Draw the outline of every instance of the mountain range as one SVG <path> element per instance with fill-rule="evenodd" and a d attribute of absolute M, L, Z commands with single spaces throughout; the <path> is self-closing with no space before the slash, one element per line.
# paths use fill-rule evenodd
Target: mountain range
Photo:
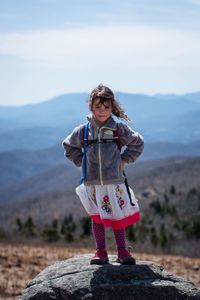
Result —
<path fill-rule="evenodd" d="M 1 172 L 0 181 L 0 226 L 12 228 L 16 217 L 26 218 L 30 213 L 39 225 L 58 217 L 62 217 L 67 214 L 76 212 L 76 218 L 85 214 L 74 191 L 79 182 L 81 175 L 80 170 L 74 167 L 64 156 L 62 141 L 76 125 L 86 122 L 86 116 L 89 112 L 87 106 L 88 95 L 84 93 L 73 93 L 59 96 L 41 103 L 16 107 L 0 106 L 0 168 Z M 164 191 L 165 183 L 181 186 L 181 181 L 186 182 L 184 186 L 198 186 L 198 178 L 200 150 L 200 92 L 182 95 L 160 95 L 150 96 L 138 94 L 130 94 L 118 92 L 116 95 L 133 121 L 129 125 L 144 136 L 145 144 L 144 152 L 138 162 L 126 169 L 131 185 L 138 187 L 139 198 L 146 190 L 155 191 Z"/>
<path fill-rule="evenodd" d="M 86 122 L 86 116 L 89 112 L 87 103 L 88 95 L 85 93 L 74 93 L 59 96 L 47 101 L 40 103 L 21 106 L 0 106 L 0 152 L 9 150 L 24 149 L 35 150 L 47 148 L 59 143 L 75 126 Z M 132 94 L 117 92 L 116 97 L 120 101 L 130 117 L 133 121 L 129 125 L 144 136 L 146 142 L 167 142 L 184 144 L 199 141 L 200 139 L 200 92 L 182 95 L 160 95 L 150 96 L 138 94 Z"/>

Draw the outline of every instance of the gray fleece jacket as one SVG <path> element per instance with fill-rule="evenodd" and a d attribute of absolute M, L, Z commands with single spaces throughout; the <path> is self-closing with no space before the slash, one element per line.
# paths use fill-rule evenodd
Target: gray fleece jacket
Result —
<path fill-rule="evenodd" d="M 124 178 L 122 172 L 122 162 L 129 163 L 133 163 L 143 151 L 144 145 L 143 137 L 139 133 L 134 131 L 128 126 L 122 123 L 117 123 L 111 116 L 103 127 L 99 127 L 92 117 L 87 117 L 90 124 L 88 132 L 88 140 L 96 140 L 97 142 L 89 144 L 86 151 L 86 177 L 84 181 L 85 186 L 94 184 L 99 185 L 113 184 L 124 183 Z M 82 166 L 83 157 L 83 153 L 82 149 L 83 145 L 83 131 L 84 125 L 77 126 L 70 135 L 64 139 L 63 144 L 65 151 L 65 156 L 72 161 L 73 161 L 76 166 Z M 112 139 L 117 135 L 113 132 L 117 130 L 121 146 L 123 147 L 124 151 L 120 151 L 118 146 L 115 142 L 107 143 L 102 143 L 102 139 Z"/>

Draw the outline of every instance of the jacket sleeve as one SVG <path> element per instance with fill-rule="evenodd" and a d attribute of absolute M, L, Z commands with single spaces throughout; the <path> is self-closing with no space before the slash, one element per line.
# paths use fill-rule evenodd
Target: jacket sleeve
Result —
<path fill-rule="evenodd" d="M 133 131 L 130 127 L 126 125 L 121 123 L 120 133 L 120 142 L 122 146 L 125 146 L 125 150 L 124 151 L 121 155 L 122 160 L 126 161 L 127 163 L 131 163 L 135 162 L 138 157 L 140 156 L 143 151 L 144 147 L 144 140 L 142 136 L 137 132 Z"/>
<path fill-rule="evenodd" d="M 73 161 L 75 165 L 79 167 L 80 166 L 82 165 L 82 159 L 83 155 L 82 150 L 83 129 L 83 126 L 85 125 L 80 125 L 80 126 L 75 128 L 71 134 L 65 138 L 62 144 L 63 144 L 64 150 L 64 154 L 69 160 Z"/>

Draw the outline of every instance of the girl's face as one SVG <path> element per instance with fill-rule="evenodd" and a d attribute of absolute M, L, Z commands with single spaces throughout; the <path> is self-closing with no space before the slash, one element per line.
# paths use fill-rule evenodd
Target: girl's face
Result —
<path fill-rule="evenodd" d="M 109 101 L 100 102 L 100 98 L 99 100 L 98 98 L 94 100 L 92 107 L 92 111 L 94 118 L 98 125 L 102 126 L 108 120 L 112 113 L 112 103 Z"/>

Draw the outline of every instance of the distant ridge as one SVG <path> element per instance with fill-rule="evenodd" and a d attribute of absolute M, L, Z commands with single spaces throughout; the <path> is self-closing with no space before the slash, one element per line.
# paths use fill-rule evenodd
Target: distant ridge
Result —
<path fill-rule="evenodd" d="M 40 103 L 16 107 L 4 107 L 0 106 L 0 151 L 23 149 L 32 149 L 36 150 L 50 147 L 58 143 L 76 126 L 86 122 L 86 115 L 89 113 L 87 105 L 88 94 L 84 93 L 72 93 L 59 96 Z M 116 96 L 133 121 L 130 125 L 136 130 L 141 132 L 147 142 L 191 143 L 200 140 L 200 92 L 193 93 L 182 95 L 159 95 L 151 96 L 140 94 L 136 94 L 117 92 Z"/>

